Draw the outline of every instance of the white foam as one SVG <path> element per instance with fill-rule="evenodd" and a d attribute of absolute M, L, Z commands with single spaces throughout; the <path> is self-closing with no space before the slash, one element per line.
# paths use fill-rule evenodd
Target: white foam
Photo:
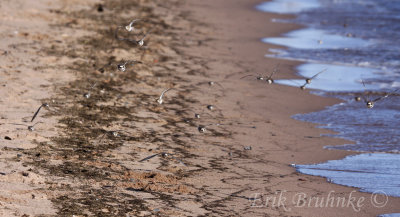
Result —
<path fill-rule="evenodd" d="M 320 7 L 320 3 L 316 0 L 300 0 L 302 1 L 296 0 L 272 0 L 274 1 L 265 2 L 258 5 L 255 7 L 259 10 L 267 12 L 283 14 L 291 14 L 300 12 Z"/>
<path fill-rule="evenodd" d="M 299 172 L 310 175 L 320 176 L 328 178 L 337 184 L 356 187 L 361 189 L 363 191 L 369 192 L 382 191 L 391 196 L 400 196 L 400 154 L 377 153 L 357 155 L 348 156 L 341 160 L 332 160 L 324 163 L 312 165 L 297 165 L 296 167 Z"/>
<path fill-rule="evenodd" d="M 284 46 L 291 48 L 302 49 L 341 49 L 358 48 L 367 46 L 372 43 L 363 39 L 351 37 L 347 37 L 340 35 L 336 35 L 328 33 L 325 31 L 311 28 L 302 29 L 293 31 L 286 34 L 282 37 L 263 38 L 262 41 L 267 43 Z M 362 64 L 367 64 L 366 62 Z"/>

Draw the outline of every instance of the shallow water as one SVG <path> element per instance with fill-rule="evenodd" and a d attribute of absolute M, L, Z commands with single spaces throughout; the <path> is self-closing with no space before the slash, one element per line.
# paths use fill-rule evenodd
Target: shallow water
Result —
<path fill-rule="evenodd" d="M 319 72 L 326 70 L 313 79 L 312 80 L 311 84 L 307 85 L 307 88 L 311 89 L 315 89 L 327 91 L 365 91 L 361 81 L 363 78 L 363 80 L 379 78 L 378 74 L 374 74 L 378 71 L 374 69 L 367 69 L 359 67 L 349 66 L 345 66 L 326 64 L 310 63 L 312 64 L 303 64 L 298 67 L 298 74 L 306 78 L 310 78 Z M 287 85 L 292 86 L 300 86 L 305 84 L 305 79 L 292 79 L 290 80 L 276 80 L 275 83 Z M 367 86 L 369 90 L 378 90 L 381 86 L 378 84 L 371 84 Z"/>
<path fill-rule="evenodd" d="M 320 5 L 318 1 L 316 0 L 304 0 L 300 1 L 296 0 L 274 0 L 272 1 L 263 3 L 257 6 L 256 8 L 263 11 L 275 13 L 286 13 L 284 14 L 293 13 L 297 13 L 306 10 L 314 8 L 318 8 Z"/>
<path fill-rule="evenodd" d="M 348 37 L 340 35 L 330 34 L 324 30 L 320 30 L 312 28 L 307 28 L 294 31 L 288 33 L 283 35 L 284 37 L 265 38 L 261 41 L 268 43 L 285 46 L 290 48 L 301 49 L 342 49 L 344 52 L 351 48 L 365 47 L 371 44 L 373 42 L 359 38 Z"/>
<path fill-rule="evenodd" d="M 341 160 L 327 162 L 315 165 L 297 165 L 298 171 L 307 174 L 328 177 L 333 183 L 357 187 L 365 191 L 372 192 L 376 190 L 383 190 L 389 195 L 400 196 L 400 185 L 399 181 L 400 167 L 400 144 L 400 99 L 399 94 L 394 94 L 376 102 L 374 108 L 368 109 L 364 100 L 358 102 L 354 101 L 355 96 L 360 96 L 364 99 L 375 99 L 400 87 L 400 5 L 400 1 L 382 0 L 378 1 L 372 0 L 325 0 L 303 1 L 299 4 L 292 3 L 298 1 L 275 0 L 269 3 L 262 4 L 256 8 L 267 12 L 284 13 L 297 13 L 297 18 L 293 20 L 272 20 L 276 22 L 289 22 L 303 24 L 307 28 L 290 32 L 280 37 L 262 39 L 263 42 L 285 46 L 287 49 L 271 49 L 267 57 L 300 60 L 308 63 L 298 66 L 298 74 L 304 77 L 311 77 L 323 69 L 328 69 L 323 73 L 317 76 L 307 88 L 312 89 L 315 94 L 342 99 L 342 103 L 328 107 L 324 110 L 307 114 L 296 115 L 292 118 L 320 124 L 319 127 L 333 130 L 339 133 L 330 136 L 344 138 L 354 143 L 340 146 L 331 146 L 327 143 L 325 148 L 332 149 L 340 149 L 371 153 L 347 157 Z M 293 86 L 302 86 L 306 80 L 295 79 L 293 80 L 277 80 L 276 83 Z M 363 88 L 362 79 L 367 84 Z M 389 153 L 373 153 L 375 152 L 391 152 Z"/>
<path fill-rule="evenodd" d="M 384 214 L 377 216 L 380 217 L 400 217 L 400 213 L 393 213 L 389 214 Z"/>
<path fill-rule="evenodd" d="M 377 153 L 373 153 L 371 154 L 363 154 L 352 156 L 348 156 L 341 160 L 333 160 L 317 165 L 300 165 L 296 166 L 297 171 L 307 174 L 326 177 L 334 183 L 349 186 L 356 186 L 361 188 L 361 191 L 372 192 L 370 193 L 381 191 L 386 192 L 387 195 L 400 197 L 400 189 L 397 187 L 400 186 L 400 159 L 397 154 Z"/>

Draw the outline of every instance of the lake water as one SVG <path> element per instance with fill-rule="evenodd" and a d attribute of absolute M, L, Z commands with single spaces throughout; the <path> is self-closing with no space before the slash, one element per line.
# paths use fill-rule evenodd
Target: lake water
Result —
<path fill-rule="evenodd" d="M 274 19 L 273 22 L 294 23 L 303 24 L 305 28 L 287 33 L 279 37 L 262 39 L 263 42 L 285 46 L 285 49 L 271 49 L 267 57 L 300 60 L 306 62 L 298 67 L 298 73 L 305 77 L 311 77 L 320 71 L 327 69 L 306 86 L 315 94 L 342 99 L 342 103 L 328 107 L 324 110 L 307 114 L 294 115 L 293 118 L 320 124 L 319 127 L 332 130 L 339 133 L 330 136 L 344 138 L 355 143 L 336 146 L 325 144 L 325 148 L 359 151 L 360 155 L 350 156 L 343 159 L 312 165 L 296 165 L 297 170 L 302 173 L 325 177 L 331 182 L 343 185 L 357 187 L 362 191 L 369 192 L 382 191 L 389 195 L 400 197 L 400 91 L 376 102 L 372 109 L 367 109 L 365 101 L 355 101 L 356 96 L 372 100 L 397 90 L 400 86 L 400 1 L 386 0 L 275 0 L 258 5 L 256 8 L 263 11 L 284 14 L 296 14 L 297 18 L 290 20 L 284 20 Z M 304 84 L 304 80 L 295 79 L 293 80 L 276 80 L 278 84 L 294 86 L 300 86 Z M 399 216 L 394 213 L 389 216 Z"/>

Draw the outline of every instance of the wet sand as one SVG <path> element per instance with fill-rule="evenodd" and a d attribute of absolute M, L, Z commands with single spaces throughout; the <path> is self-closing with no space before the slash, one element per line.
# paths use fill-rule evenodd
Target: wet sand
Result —
<path fill-rule="evenodd" d="M 328 131 L 291 119 L 290 115 L 318 110 L 337 101 L 308 94 L 298 88 L 267 84 L 249 79 L 239 79 L 244 75 L 269 71 L 280 63 L 278 78 L 294 78 L 294 69 L 298 62 L 264 58 L 264 55 L 271 46 L 260 42 L 261 37 L 274 36 L 298 27 L 291 24 L 269 23 L 270 18 L 279 16 L 253 11 L 258 1 L 229 0 L 182 1 L 178 0 L 158 1 L 101 1 L 39 0 L 34 3 L 18 0 L 1 2 L 0 9 L 2 23 L 1 64 L 2 85 L 1 100 L 1 168 L 0 215 L 5 216 L 128 216 L 196 216 L 203 215 L 226 216 L 373 216 L 384 213 L 398 212 L 399 199 L 391 198 L 385 207 L 378 209 L 369 204 L 370 194 L 356 192 L 351 195 L 356 198 L 366 197 L 366 202 L 358 213 L 351 207 L 318 208 L 303 206 L 297 207 L 290 201 L 300 192 L 316 197 L 334 196 L 347 197 L 354 189 L 331 184 L 322 178 L 298 174 L 290 164 L 316 163 L 331 159 L 340 159 L 352 152 L 333 150 L 323 150 L 322 146 L 342 144 L 343 140 L 319 136 Z M 146 31 L 153 29 L 144 47 L 140 48 L 128 42 L 114 40 L 114 30 L 119 25 L 125 25 L 133 18 L 143 18 L 140 28 Z M 281 191 L 287 199 L 285 206 L 266 206 L 260 203 L 267 196 L 280 195 Z M 44 101 L 51 105 L 39 114 L 35 131 L 29 132 L 23 124 L 30 125 L 30 117 Z M 131 59 L 143 61 L 121 73 L 108 65 Z M 160 105 L 155 101 L 165 88 L 174 88 L 164 96 L 164 104 Z M 200 133 L 197 128 L 211 123 L 206 132 Z M 82 97 L 96 83 L 89 99 Z M 223 87 L 207 85 L 209 81 L 219 82 Z M 138 161 L 154 154 L 160 155 L 142 162 Z M 208 112 L 205 105 L 214 105 L 216 109 Z M 193 118 L 194 112 L 202 114 L 200 119 Z M 265 197 L 250 200 L 257 193 Z M 251 207 L 252 202 L 261 207 Z"/>

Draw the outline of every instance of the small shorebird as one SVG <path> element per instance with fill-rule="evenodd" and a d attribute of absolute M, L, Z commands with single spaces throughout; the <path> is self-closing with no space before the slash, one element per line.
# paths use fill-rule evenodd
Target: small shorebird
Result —
<path fill-rule="evenodd" d="M 118 130 L 114 131 L 105 131 L 100 138 L 98 144 L 102 144 L 101 143 L 106 135 L 108 134 L 114 137 L 116 137 L 120 136 L 120 132 L 123 132 L 128 133 L 127 131 L 123 130 Z"/>
<path fill-rule="evenodd" d="M 211 81 L 207 81 L 209 82 L 202 82 L 197 85 L 202 85 L 206 84 L 211 87 L 215 86 L 216 85 L 220 87 L 221 89 L 225 89 L 224 88 L 219 82 Z"/>
<path fill-rule="evenodd" d="M 240 125 L 244 124 L 239 122 L 238 123 L 222 124 L 218 123 L 214 123 L 206 125 L 199 125 L 198 127 L 198 131 L 201 133 L 203 133 L 207 131 L 207 127 L 215 125 L 216 126 L 224 126 L 222 125 L 229 126 L 233 126 L 233 124 L 235 124 L 239 125 L 239 127 L 249 128 L 256 129 L 256 126 L 240 126 Z"/>
<path fill-rule="evenodd" d="M 91 90 L 96 86 L 97 82 L 95 82 L 90 88 L 88 92 L 83 95 L 84 97 L 88 99 L 89 97 L 90 99 L 91 94 Z"/>
<path fill-rule="evenodd" d="M 203 133 L 207 131 L 207 127 L 214 125 L 217 126 L 223 125 L 218 123 L 217 124 L 213 124 L 203 125 L 199 125 L 198 127 L 198 131 L 201 133 Z"/>
<path fill-rule="evenodd" d="M 138 161 L 139 162 L 143 162 L 147 160 L 149 160 L 157 156 L 161 156 L 163 158 L 167 158 L 169 157 L 174 159 L 177 160 L 177 161 L 185 166 L 187 165 L 179 159 L 175 157 L 171 154 L 165 152 L 161 152 L 161 153 L 154 154 L 147 157 Z"/>
<path fill-rule="evenodd" d="M 246 146 L 242 148 L 245 150 L 252 150 L 252 146 Z"/>
<path fill-rule="evenodd" d="M 43 103 L 37 110 L 34 114 L 31 120 L 32 123 L 33 121 L 39 113 L 42 107 L 49 107 L 49 104 L 47 103 Z"/>
<path fill-rule="evenodd" d="M 138 40 L 137 40 L 126 38 L 119 37 L 118 33 L 120 29 L 127 28 L 123 26 L 118 26 L 115 31 L 114 35 L 117 40 L 124 41 L 128 41 L 135 44 L 140 46 L 140 47 L 144 45 L 144 40 L 147 36 L 149 34 L 152 32 L 152 29 L 150 30 L 146 33 Z"/>
<path fill-rule="evenodd" d="M 209 110 L 214 110 L 215 106 L 211 105 L 207 105 L 206 108 Z"/>
<path fill-rule="evenodd" d="M 384 95 L 376 98 L 372 100 L 369 98 L 369 94 L 366 93 L 366 90 L 363 97 L 362 98 L 364 102 L 365 104 L 366 102 L 366 107 L 370 109 L 373 108 L 376 102 L 385 98 L 386 98 L 391 95 L 397 92 L 399 89 L 394 90 L 393 92 L 387 93 Z M 363 80 L 362 79 L 362 83 L 365 89 L 365 84 Z"/>
<path fill-rule="evenodd" d="M 275 66 L 272 72 L 269 77 L 265 78 L 266 82 L 269 84 L 275 83 L 274 82 L 274 80 L 272 78 L 274 75 L 275 74 L 279 71 L 278 69 L 280 64 L 276 65 L 278 66 Z"/>
<path fill-rule="evenodd" d="M 163 103 L 163 97 L 165 93 L 172 89 L 173 88 L 169 88 L 165 90 L 161 93 L 161 94 L 159 98 L 157 100 L 158 103 L 161 104 Z"/>
<path fill-rule="evenodd" d="M 135 29 L 133 25 L 139 21 L 141 21 L 141 19 L 136 19 L 132 20 L 126 27 L 125 25 L 125 29 L 129 32 L 134 31 L 136 28 Z"/>
<path fill-rule="evenodd" d="M 149 34 L 153 31 L 151 30 L 148 31 L 148 32 L 143 35 L 141 39 L 136 41 L 136 42 L 139 46 L 143 46 L 144 44 L 144 40 L 148 34 Z"/>
<path fill-rule="evenodd" d="M 131 60 L 129 61 L 122 61 L 121 63 L 117 64 L 117 69 L 122 72 L 125 72 L 126 70 L 126 65 L 131 64 L 132 64 L 133 67 L 136 64 L 142 64 L 142 62 L 141 61 Z"/>
<path fill-rule="evenodd" d="M 206 109 L 214 114 L 217 113 L 219 117 L 223 117 L 223 114 L 222 109 L 214 105 L 210 104 L 205 104 L 201 105 L 202 107 L 203 114 L 205 109 Z M 216 118 L 215 116 L 214 118 Z"/>
<path fill-rule="evenodd" d="M 38 124 L 40 123 L 44 123 L 40 121 L 38 122 L 34 123 L 36 124 L 30 125 L 23 124 L 11 123 L 14 125 L 19 125 L 26 126 L 29 131 L 34 131 L 34 127 Z"/>
<path fill-rule="evenodd" d="M 328 70 L 326 69 L 325 69 L 321 71 L 316 74 L 310 78 L 306 78 L 306 80 L 305 78 L 306 84 L 310 84 L 313 78 L 314 79 L 315 78 L 320 74 Z"/>
<path fill-rule="evenodd" d="M 213 116 L 208 113 L 203 112 L 201 113 L 194 113 L 194 117 L 197 119 L 200 119 L 203 115 L 207 115 L 211 118 L 215 118 Z"/>
<path fill-rule="evenodd" d="M 312 79 L 316 78 L 317 76 L 326 71 L 328 70 L 326 69 L 323 70 L 319 72 L 313 76 L 309 78 L 306 78 L 305 81 L 306 83 L 304 85 L 300 86 L 300 89 L 304 90 L 306 89 L 306 85 L 311 84 Z"/>

